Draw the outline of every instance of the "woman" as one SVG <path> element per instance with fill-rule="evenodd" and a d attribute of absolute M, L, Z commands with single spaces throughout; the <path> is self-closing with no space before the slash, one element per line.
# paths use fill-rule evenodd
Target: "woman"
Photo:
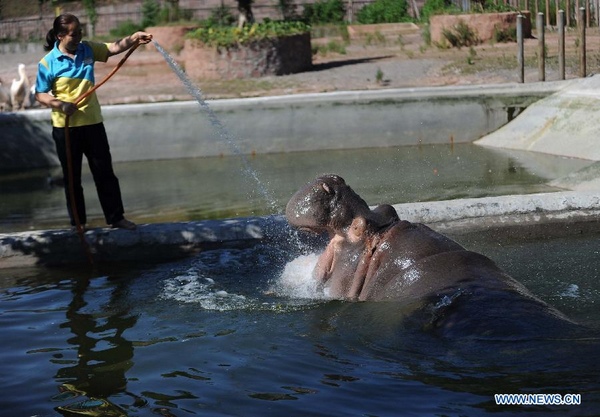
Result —
<path fill-rule="evenodd" d="M 68 210 L 71 221 L 71 225 L 75 225 L 69 192 L 69 177 L 67 169 L 67 158 L 65 138 L 65 117 L 69 115 L 69 133 L 71 149 L 75 202 L 80 224 L 85 225 L 86 221 L 85 203 L 81 181 L 82 157 L 86 155 L 107 224 L 115 228 L 134 230 L 136 225 L 125 218 L 119 182 L 113 171 L 110 151 L 101 113 L 101 108 L 94 92 L 78 104 L 73 104 L 77 99 L 94 87 L 94 61 L 106 62 L 109 57 L 123 52 L 138 44 L 148 44 L 152 39 L 152 35 L 144 32 L 137 32 L 116 42 L 106 44 L 82 40 L 82 29 L 78 18 L 71 14 L 62 14 L 54 20 L 53 28 L 47 33 L 45 50 L 50 52 L 39 62 L 36 84 L 36 99 L 44 105 L 51 108 L 52 134 L 63 171 Z"/>

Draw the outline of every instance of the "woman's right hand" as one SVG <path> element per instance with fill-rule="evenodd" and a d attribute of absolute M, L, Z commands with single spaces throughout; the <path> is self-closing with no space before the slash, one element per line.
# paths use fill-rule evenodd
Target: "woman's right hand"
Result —
<path fill-rule="evenodd" d="M 62 101 L 60 105 L 60 110 L 67 115 L 70 116 L 76 112 L 77 111 L 77 107 L 74 103 L 66 102 Z"/>
<path fill-rule="evenodd" d="M 44 93 L 36 92 L 35 97 L 37 101 L 44 105 L 53 109 L 57 109 L 69 116 L 76 112 L 78 109 L 76 104 L 69 102 L 62 101 L 56 98 L 52 95 L 48 93 Z"/>

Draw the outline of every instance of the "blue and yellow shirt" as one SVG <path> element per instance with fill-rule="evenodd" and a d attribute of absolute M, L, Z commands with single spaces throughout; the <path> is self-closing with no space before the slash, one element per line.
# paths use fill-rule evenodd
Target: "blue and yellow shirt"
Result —
<path fill-rule="evenodd" d="M 63 54 L 58 47 L 58 42 L 53 49 L 39 61 L 36 85 L 36 92 L 49 93 L 61 101 L 72 102 L 93 88 L 95 84 L 94 73 L 94 61 L 106 62 L 108 58 L 108 44 L 87 41 L 79 42 L 74 60 Z M 69 126 L 73 127 L 96 124 L 103 121 L 100 106 L 95 92 L 78 104 L 78 110 L 70 117 Z M 65 127 L 65 114 L 59 110 L 52 109 L 51 119 L 53 127 Z"/>

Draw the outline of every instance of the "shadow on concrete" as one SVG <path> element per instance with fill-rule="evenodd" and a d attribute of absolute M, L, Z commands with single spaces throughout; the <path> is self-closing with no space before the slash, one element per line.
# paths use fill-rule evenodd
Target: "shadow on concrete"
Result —
<path fill-rule="evenodd" d="M 317 64 L 313 64 L 312 68 L 307 72 L 315 72 L 322 71 L 344 66 L 360 64 L 373 62 L 393 57 L 390 55 L 384 55 L 386 56 L 369 57 L 371 58 L 354 59 L 338 61 L 329 62 Z"/>
<path fill-rule="evenodd" d="M 49 118 L 47 120 L 34 118 L 17 113 L 0 113 L 0 130 L 2 133 L 2 145 L 0 148 L 0 170 L 12 170 L 38 168 L 44 168 L 58 165 L 54 143 L 51 137 L 51 126 Z M 44 114 L 45 117 L 49 115 Z"/>

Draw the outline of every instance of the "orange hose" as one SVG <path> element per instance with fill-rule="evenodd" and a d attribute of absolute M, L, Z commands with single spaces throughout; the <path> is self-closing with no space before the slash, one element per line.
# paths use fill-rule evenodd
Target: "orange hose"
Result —
<path fill-rule="evenodd" d="M 80 240 L 86 254 L 91 265 L 94 265 L 94 262 L 91 250 L 88 243 L 85 238 L 83 227 L 82 227 L 76 205 L 75 197 L 75 193 L 73 181 L 73 170 L 71 144 L 69 130 L 69 122 L 70 116 L 66 114 L 65 121 L 65 141 L 69 189 L 69 198 L 71 207 L 71 211 Z M 78 104 L 83 100 L 94 92 L 108 81 L 121 67 L 140 44 L 136 43 L 105 78 L 91 89 L 77 98 L 74 104 Z"/>

